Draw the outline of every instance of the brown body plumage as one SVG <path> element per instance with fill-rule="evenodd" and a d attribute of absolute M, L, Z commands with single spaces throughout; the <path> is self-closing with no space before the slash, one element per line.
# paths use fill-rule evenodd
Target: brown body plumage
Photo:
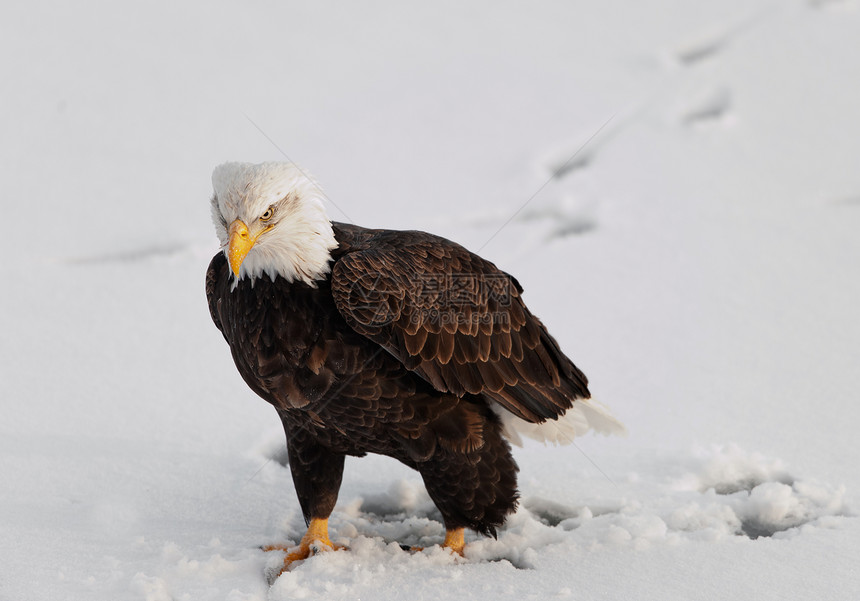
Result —
<path fill-rule="evenodd" d="M 467 527 L 492 536 L 517 504 L 516 467 L 493 403 L 531 423 L 559 417 L 579 398 L 589 398 L 586 378 L 561 351 L 539 320 L 522 303 L 519 284 L 494 265 L 450 241 L 421 232 L 371 230 L 344 224 L 332 224 L 337 246 L 331 252 L 330 273 L 310 284 L 267 275 L 235 281 L 223 252 L 214 257 L 207 272 L 206 290 L 212 318 L 227 340 L 240 373 L 253 390 L 276 408 L 284 427 L 295 486 L 306 520 L 327 518 L 335 505 L 345 456 L 375 453 L 390 456 L 419 471 L 449 530 Z"/>

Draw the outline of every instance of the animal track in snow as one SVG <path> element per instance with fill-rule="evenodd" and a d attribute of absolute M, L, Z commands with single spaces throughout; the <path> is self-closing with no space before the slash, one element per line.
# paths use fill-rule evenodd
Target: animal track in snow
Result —
<path fill-rule="evenodd" d="M 833 9 L 837 9 L 856 8 L 857 4 L 857 0 L 808 0 L 808 4 L 814 9 L 822 9 L 826 10 Z"/>
<path fill-rule="evenodd" d="M 732 23 L 714 24 L 700 31 L 679 44 L 672 54 L 680 64 L 686 67 L 690 67 L 716 56 L 723 52 L 733 40 L 756 26 L 772 13 L 775 7 L 766 7 L 755 13 L 747 16 Z"/>
<path fill-rule="evenodd" d="M 732 104 L 732 95 L 729 89 L 725 87 L 713 87 L 701 93 L 697 93 L 682 101 L 682 105 L 678 112 L 680 122 L 686 125 L 694 125 L 721 120 L 730 115 Z"/>
<path fill-rule="evenodd" d="M 558 150 L 547 153 L 538 163 L 541 176 L 549 178 L 538 190 L 527 205 L 516 215 L 514 222 L 525 224 L 547 224 L 547 229 L 542 236 L 545 241 L 587 233 L 595 229 L 598 224 L 595 214 L 595 202 L 582 195 L 579 189 L 583 187 L 581 178 L 571 177 L 592 165 L 598 153 L 619 130 L 621 126 L 613 119 L 614 124 L 609 122 L 589 141 L 563 146 Z"/>
<path fill-rule="evenodd" d="M 684 43 L 675 51 L 675 56 L 682 65 L 689 66 L 704 60 L 720 53 L 728 43 L 730 37 L 729 33 L 722 31 L 704 34 L 700 37 Z"/>
<path fill-rule="evenodd" d="M 569 197 L 563 197 L 560 201 L 553 205 L 538 207 L 525 211 L 519 216 L 518 221 L 522 223 L 537 222 L 543 222 L 552 224 L 546 236 L 547 240 L 575 235 L 583 234 L 593 230 L 597 227 L 597 221 L 592 207 Z"/>
<path fill-rule="evenodd" d="M 78 256 L 58 257 L 54 261 L 75 266 L 81 266 L 102 265 L 116 263 L 143 263 L 152 261 L 173 259 L 177 257 L 188 256 L 208 260 L 218 249 L 217 245 L 209 243 L 175 242 L 162 243 L 114 251 L 97 252 Z"/>
<path fill-rule="evenodd" d="M 560 180 L 578 171 L 591 166 L 599 152 L 615 137 L 624 129 L 626 122 L 636 116 L 640 107 L 626 110 L 622 116 L 620 111 L 616 113 L 586 137 L 579 137 L 545 154 L 543 158 L 539 160 L 542 170 L 551 179 Z"/>
<path fill-rule="evenodd" d="M 542 523 L 552 527 L 560 527 L 565 530 L 573 530 L 581 520 L 601 516 L 620 513 L 622 505 L 590 505 L 570 506 L 557 502 L 539 497 L 531 497 L 521 502 L 521 506 L 525 509 Z"/>

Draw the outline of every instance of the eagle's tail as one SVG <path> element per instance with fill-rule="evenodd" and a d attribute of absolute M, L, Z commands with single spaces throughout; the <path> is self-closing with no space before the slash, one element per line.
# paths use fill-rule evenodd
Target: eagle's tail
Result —
<path fill-rule="evenodd" d="M 528 422 L 499 407 L 494 407 L 495 412 L 501 419 L 505 436 L 513 445 L 523 446 L 522 436 L 546 443 L 561 445 L 571 444 L 575 438 L 591 431 L 606 435 L 626 435 L 626 427 L 614 417 L 606 407 L 594 400 L 581 398 L 575 400 L 572 407 L 557 419 L 538 423 Z"/>

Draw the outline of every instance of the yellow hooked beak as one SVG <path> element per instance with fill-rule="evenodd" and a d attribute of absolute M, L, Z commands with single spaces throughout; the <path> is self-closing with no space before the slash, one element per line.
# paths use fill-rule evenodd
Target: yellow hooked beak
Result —
<path fill-rule="evenodd" d="M 238 219 L 231 223 L 228 229 L 229 239 L 227 256 L 232 271 L 238 277 L 241 265 L 248 253 L 254 245 L 259 235 L 271 229 L 271 225 L 253 234 L 249 230 L 246 224 L 242 220 Z"/>

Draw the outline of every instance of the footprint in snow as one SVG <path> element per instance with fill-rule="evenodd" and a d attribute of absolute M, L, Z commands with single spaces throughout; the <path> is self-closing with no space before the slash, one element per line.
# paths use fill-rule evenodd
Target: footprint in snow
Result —
<path fill-rule="evenodd" d="M 852 515 L 846 504 L 844 488 L 797 479 L 789 473 L 779 461 L 765 458 L 757 454 L 747 454 L 734 446 L 716 449 L 700 455 L 698 468 L 675 483 L 680 491 L 691 490 L 698 493 L 699 498 L 685 503 L 670 514 L 667 522 L 670 528 L 684 532 L 690 532 L 710 529 L 754 539 L 799 533 L 801 527 L 810 524 L 828 525 L 833 519 Z"/>
<path fill-rule="evenodd" d="M 759 10 L 757 13 L 738 19 L 731 23 L 714 24 L 698 32 L 677 45 L 672 55 L 681 66 L 692 67 L 716 57 L 725 51 L 734 40 L 759 25 L 777 9 L 774 5 Z"/>
<path fill-rule="evenodd" d="M 731 116 L 732 102 L 732 95 L 730 90 L 723 86 L 716 86 L 691 94 L 680 101 L 676 112 L 678 121 L 682 124 L 688 126 L 695 126 L 719 122 L 723 122 Z"/>
<path fill-rule="evenodd" d="M 167 258 L 172 258 L 187 253 L 198 253 L 199 249 L 191 245 L 178 243 L 170 243 L 168 244 L 136 248 L 115 252 L 106 252 L 83 256 L 65 258 L 63 262 L 72 265 L 78 265 L 82 266 L 115 263 L 136 263 Z"/>
<path fill-rule="evenodd" d="M 521 501 L 521 506 L 543 524 L 552 527 L 560 527 L 565 530 L 570 530 L 576 527 L 581 520 L 601 516 L 605 516 L 618 513 L 622 508 L 621 504 L 583 505 L 569 505 L 538 497 L 531 497 Z"/>
<path fill-rule="evenodd" d="M 814 9 L 833 10 L 855 8 L 858 4 L 857 0 L 808 0 L 808 5 Z"/>

